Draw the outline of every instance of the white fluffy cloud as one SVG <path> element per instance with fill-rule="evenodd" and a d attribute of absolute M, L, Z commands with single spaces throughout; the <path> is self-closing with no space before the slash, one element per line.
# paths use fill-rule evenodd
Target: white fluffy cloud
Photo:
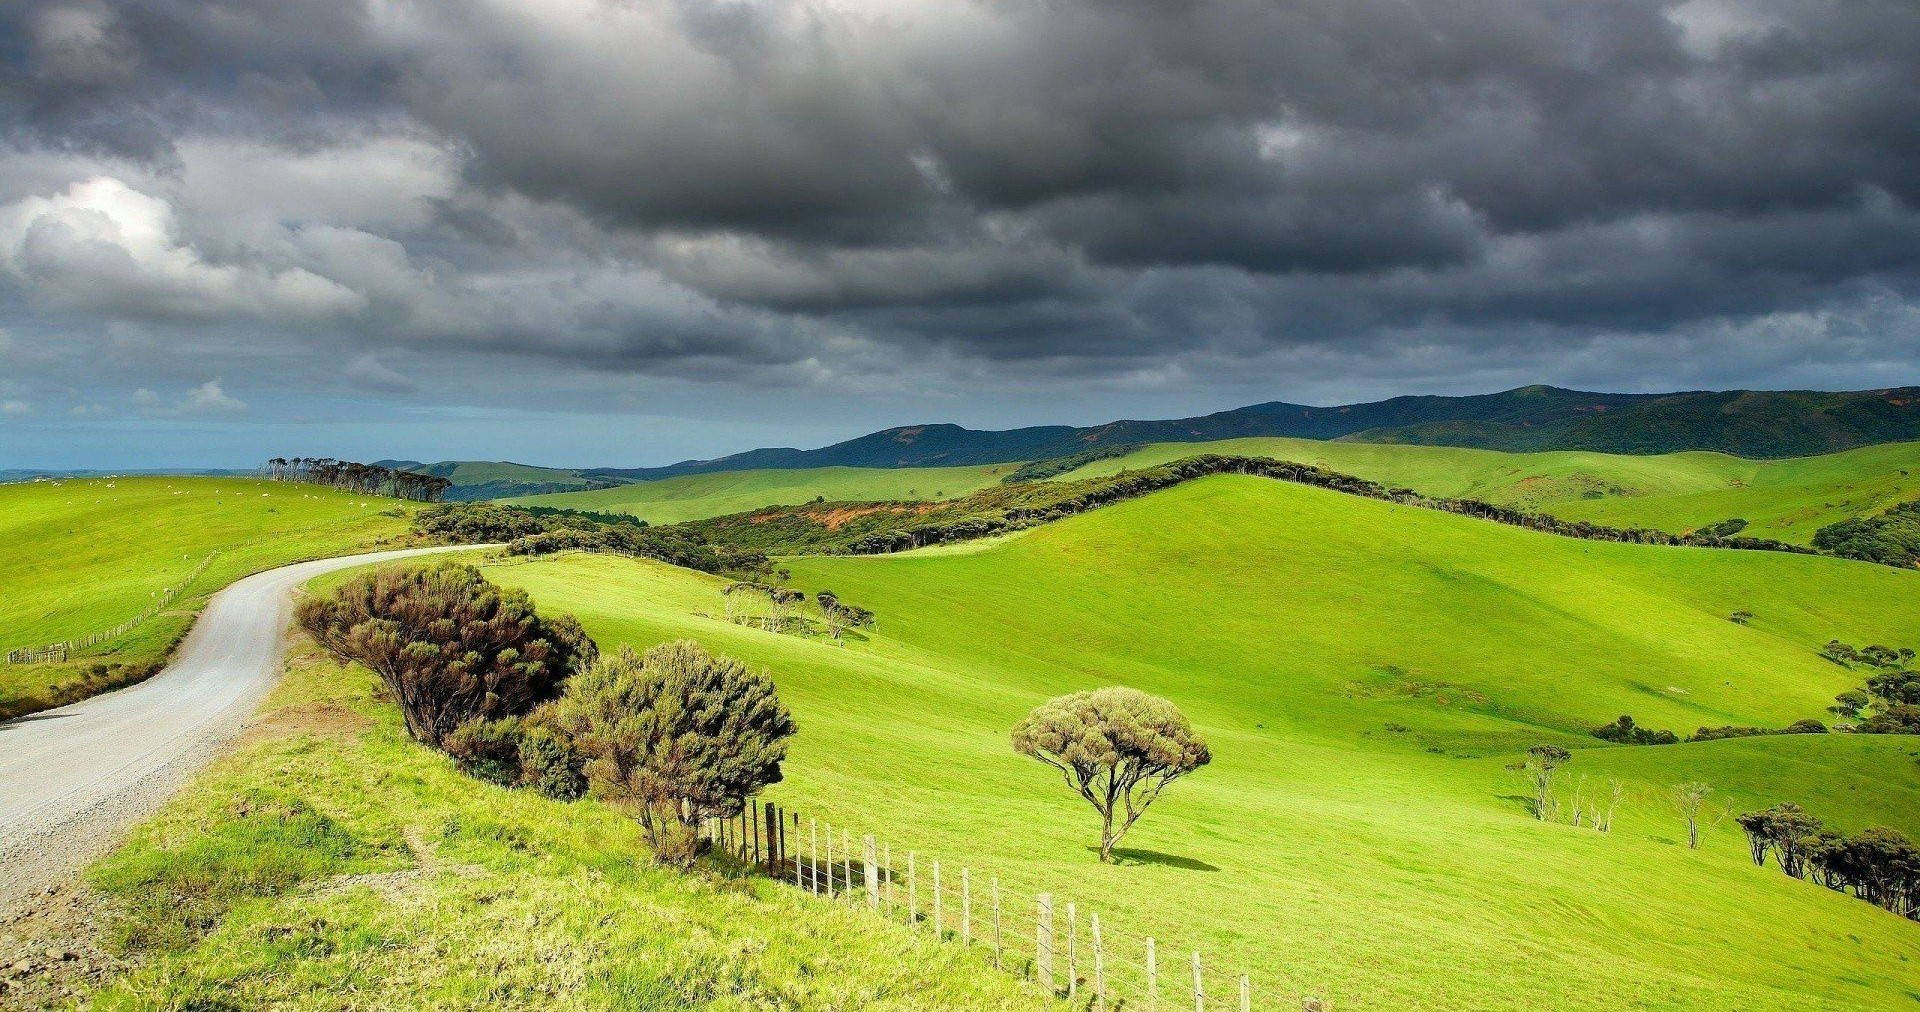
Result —
<path fill-rule="evenodd" d="M 165 200 L 133 188 L 118 178 L 94 175 L 50 196 L 30 196 L 0 208 L 0 268 L 21 284 L 30 299 L 64 309 L 83 309 L 136 319 L 208 320 L 240 315 L 279 320 L 312 321 L 349 316 L 365 308 L 365 298 L 337 283 L 298 266 L 279 268 L 259 263 L 214 263 L 179 238 L 174 208 Z"/>

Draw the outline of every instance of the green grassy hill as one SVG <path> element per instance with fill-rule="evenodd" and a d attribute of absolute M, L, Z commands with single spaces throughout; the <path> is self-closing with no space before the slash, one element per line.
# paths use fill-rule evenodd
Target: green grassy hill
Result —
<path fill-rule="evenodd" d="M 177 477 L 63 479 L 0 486 L 0 652 L 75 639 L 119 625 L 147 610 L 164 590 L 200 573 L 162 612 L 126 635 L 61 664 L 0 665 L 0 715 L 18 714 L 87 695 L 145 673 L 185 630 L 208 595 L 244 575 L 280 564 L 370 548 L 403 535 L 415 504 L 303 485 L 248 479 Z M 112 666 L 109 675 L 88 677 L 95 664 Z"/>
<path fill-rule="evenodd" d="M 603 647 L 689 636 L 772 669 L 802 728 L 778 800 L 891 840 L 1100 911 L 1110 930 L 1157 936 L 1167 954 L 1197 948 L 1280 992 L 1332 992 L 1338 1007 L 1452 1009 L 1778 1009 L 1900 1007 L 1919 998 L 1920 929 L 1870 905 L 1750 864 L 1736 829 L 1721 822 L 1693 852 L 1663 793 L 1685 779 L 1712 782 L 1717 798 L 1742 809 L 1790 799 L 1849 829 L 1877 822 L 1920 834 L 1920 742 L 1898 737 L 1798 736 L 1642 748 L 1602 747 L 1583 730 L 1623 713 L 1682 733 L 1704 723 L 1780 724 L 1812 716 L 1858 678 L 1815 655 L 1826 639 L 1920 643 L 1913 610 L 1920 574 L 1814 557 L 1580 542 L 1258 478 L 1213 477 L 990 542 L 892 556 L 787 559 L 796 587 L 831 590 L 878 613 L 880 629 L 845 647 L 723 622 L 719 580 L 644 562 L 582 555 L 493 566 L 494 579 L 526 587 L 543 608 L 576 612 Z M 1094 816 L 1045 767 L 1010 752 L 1008 729 L 1049 695 L 1117 682 L 1173 698 L 1212 741 L 1215 764 L 1174 788 L 1124 843 L 1128 863 L 1104 868 L 1093 860 Z M 1612 834 L 1531 820 L 1508 762 L 1543 740 L 1576 749 L 1562 792 L 1593 796 L 1618 777 L 1628 796 Z"/>
<path fill-rule="evenodd" d="M 828 501 L 869 500 L 935 500 L 956 497 L 995 484 L 1019 465 L 1007 464 L 975 467 L 886 469 L 838 467 L 731 471 L 652 480 L 606 489 L 515 498 L 510 503 L 630 514 L 657 525 L 712 517 L 766 506 L 802 504 L 823 496 Z"/>
<path fill-rule="evenodd" d="M 1819 528 L 1845 518 L 1875 513 L 1899 502 L 1920 498 L 1920 443 L 1885 444 L 1820 456 L 1761 461 L 1704 452 L 1638 456 L 1575 451 L 1515 453 L 1470 449 L 1277 438 L 1250 438 L 1207 443 L 1164 443 L 1147 446 L 1124 456 L 1097 461 L 1059 477 L 1064 480 L 1091 477 L 1167 462 L 1205 452 L 1272 457 L 1311 464 L 1432 495 L 1467 498 L 1616 527 L 1644 527 L 1681 533 L 1734 516 L 1750 521 L 1746 534 L 1806 545 Z"/>

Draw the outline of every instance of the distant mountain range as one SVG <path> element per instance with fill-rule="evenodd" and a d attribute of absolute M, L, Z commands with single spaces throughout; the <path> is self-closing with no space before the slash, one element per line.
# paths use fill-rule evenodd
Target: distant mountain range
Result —
<path fill-rule="evenodd" d="M 1159 442 L 1202 442 L 1253 435 L 1472 447 L 1510 451 L 1577 449 L 1633 454 L 1712 450 L 1753 458 L 1805 456 L 1872 444 L 1920 439 L 1920 386 L 1855 392 L 1740 391 L 1645 394 L 1592 393 L 1537 385 L 1491 394 L 1467 396 L 1406 396 L 1359 404 L 1324 406 L 1269 402 L 1198 417 L 1157 421 L 1123 420 L 1090 427 L 1048 426 L 982 431 L 945 423 L 895 427 L 818 449 L 769 448 L 652 468 L 592 468 L 575 472 L 586 480 L 637 481 L 687 474 L 765 468 L 965 466 L 1053 458 L 1111 445 Z"/>

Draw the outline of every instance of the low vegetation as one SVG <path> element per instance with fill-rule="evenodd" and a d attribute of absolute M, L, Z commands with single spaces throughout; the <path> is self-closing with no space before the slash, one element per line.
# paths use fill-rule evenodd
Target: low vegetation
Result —
<path fill-rule="evenodd" d="M 713 573 L 764 574 L 769 568 L 765 554 L 712 543 L 698 531 L 685 527 L 657 528 L 625 516 L 553 509 L 531 509 L 483 503 L 447 503 L 424 510 L 415 516 L 413 527 L 418 536 L 429 543 L 456 544 L 506 543 L 509 555 L 534 556 L 573 550 L 597 551 L 653 559 L 686 568 Z"/>
<path fill-rule="evenodd" d="M 1139 444 L 1120 444 L 1100 447 L 1065 456 L 1033 461 L 1023 464 L 1006 475 L 1002 480 L 1002 484 L 1012 484 L 1049 479 L 1072 472 L 1098 461 L 1124 457 L 1140 449 Z"/>
<path fill-rule="evenodd" d="M 1592 729 L 1592 734 L 1598 739 L 1622 744 L 1645 745 L 1668 745 L 1676 743 L 1679 739 L 1673 732 L 1666 730 L 1655 730 L 1638 726 L 1630 715 L 1621 715 L 1614 723 Z"/>
<path fill-rule="evenodd" d="M 1838 556 L 1910 568 L 1920 563 L 1920 500 L 1913 500 L 1867 517 L 1850 518 L 1820 529 L 1813 538 L 1813 546 Z"/>
<path fill-rule="evenodd" d="M 1851 669 L 1864 667 L 1870 673 L 1861 688 L 1840 692 L 1829 710 L 1840 717 L 1857 722 L 1849 728 L 1860 733 L 1895 734 L 1920 734 L 1920 671 L 1913 668 L 1915 650 L 1874 645 L 1858 650 L 1835 639 L 1822 648 L 1822 656 Z"/>

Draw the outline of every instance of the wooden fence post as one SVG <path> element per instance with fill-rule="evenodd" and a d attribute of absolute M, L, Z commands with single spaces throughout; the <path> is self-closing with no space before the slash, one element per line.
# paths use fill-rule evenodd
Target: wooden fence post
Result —
<path fill-rule="evenodd" d="M 972 936 L 971 926 L 972 918 L 971 913 L 970 870 L 963 866 L 962 871 L 962 925 L 961 929 L 963 946 L 970 947 Z"/>
<path fill-rule="evenodd" d="M 1097 912 L 1090 914 L 1091 941 L 1093 952 L 1093 964 L 1095 999 L 1101 1003 L 1106 1004 L 1108 999 L 1104 968 L 1104 952 L 1099 920 Z"/>
<path fill-rule="evenodd" d="M 883 844 L 883 854 L 882 861 L 884 872 L 883 888 L 884 892 L 884 901 L 883 905 L 889 912 L 896 903 L 894 884 L 894 872 L 891 863 L 890 841 Z"/>
<path fill-rule="evenodd" d="M 1244 974 L 1240 977 L 1239 985 L 1240 999 L 1240 1012 L 1251 1012 L 1251 986 L 1249 977 Z"/>
<path fill-rule="evenodd" d="M 910 926 L 916 925 L 918 919 L 916 854 L 909 850 L 908 857 L 909 889 L 909 917 L 908 922 Z"/>
<path fill-rule="evenodd" d="M 875 838 L 870 833 L 864 837 L 865 885 L 869 910 L 878 912 L 880 896 L 879 887 L 879 869 L 878 869 Z"/>
<path fill-rule="evenodd" d="M 843 874 L 842 878 L 843 894 L 847 900 L 851 902 L 853 897 L 852 861 L 852 852 L 850 831 L 843 827 L 842 836 Z"/>
<path fill-rule="evenodd" d="M 834 835 L 830 823 L 825 826 L 826 845 L 824 854 L 826 867 L 825 897 L 832 899 L 834 888 L 834 864 L 832 844 Z"/>
<path fill-rule="evenodd" d="M 1146 940 L 1146 963 L 1149 1009 L 1158 1009 L 1157 966 L 1155 941 L 1150 935 Z"/>
<path fill-rule="evenodd" d="M 1192 957 L 1192 965 L 1195 1012 L 1204 1012 L 1205 1003 L 1202 964 L 1202 958 L 1200 952 L 1195 950 Z"/>
<path fill-rule="evenodd" d="M 993 916 L 993 964 L 996 969 L 1000 968 L 1002 964 L 1001 903 L 999 882 L 997 876 L 992 879 L 991 885 Z"/>
<path fill-rule="evenodd" d="M 770 802 L 766 802 L 762 811 L 762 821 L 763 833 L 767 843 L 765 864 L 768 877 L 777 875 L 777 867 L 782 857 L 779 846 L 779 821 L 776 807 Z"/>
<path fill-rule="evenodd" d="M 940 861 L 936 858 L 933 863 L 932 874 L 933 889 L 932 908 L 932 915 L 934 932 L 937 940 L 944 940 L 943 896 Z"/>
<path fill-rule="evenodd" d="M 1036 896 L 1037 911 L 1036 924 L 1036 967 L 1042 988 L 1049 994 L 1055 994 L 1053 951 L 1054 946 L 1052 901 L 1051 894 L 1041 893 Z"/>
<path fill-rule="evenodd" d="M 1070 1000 L 1077 996 L 1077 958 L 1076 949 L 1077 919 L 1075 903 L 1069 901 L 1066 908 L 1067 918 L 1067 957 L 1066 961 L 1067 971 L 1067 993 Z"/>
<path fill-rule="evenodd" d="M 816 894 L 820 891 L 819 874 L 819 845 L 818 820 L 810 817 L 809 876 L 809 889 Z"/>

